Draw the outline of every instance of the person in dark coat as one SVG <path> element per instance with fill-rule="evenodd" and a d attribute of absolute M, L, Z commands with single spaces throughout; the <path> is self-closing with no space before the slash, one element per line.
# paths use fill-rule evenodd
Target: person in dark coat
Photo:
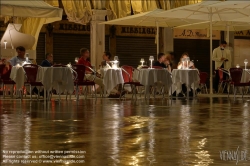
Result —
<path fill-rule="evenodd" d="M 51 53 L 47 53 L 46 55 L 46 59 L 42 61 L 41 66 L 44 67 L 51 67 L 53 64 L 53 54 Z"/>

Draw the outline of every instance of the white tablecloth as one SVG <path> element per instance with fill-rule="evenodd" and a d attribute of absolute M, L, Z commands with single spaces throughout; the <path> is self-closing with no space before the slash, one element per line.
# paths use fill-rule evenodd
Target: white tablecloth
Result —
<path fill-rule="evenodd" d="M 124 82 L 124 80 L 122 74 L 122 70 L 120 68 L 116 69 L 105 69 L 103 68 L 100 70 L 103 77 L 103 83 L 105 88 L 105 92 L 109 93 L 114 89 L 116 85 L 121 84 L 125 83 Z"/>
<path fill-rule="evenodd" d="M 170 73 L 165 69 L 141 69 L 137 70 L 134 70 L 133 76 L 133 80 L 139 81 L 141 84 L 145 86 L 145 91 L 146 91 L 145 95 L 149 94 L 149 87 L 155 83 L 158 82 L 162 82 L 165 86 L 165 88 L 170 88 L 172 84 L 172 81 Z"/>
<path fill-rule="evenodd" d="M 52 87 L 58 92 L 62 92 L 67 91 L 68 93 L 72 93 L 74 91 L 74 87 L 73 76 L 71 71 L 70 68 L 66 67 L 40 67 L 38 71 L 37 80 L 38 82 L 42 82 L 42 83 L 44 86 L 45 90 L 49 91 L 50 89 L 51 91 Z"/>
<path fill-rule="evenodd" d="M 188 70 L 182 69 L 174 69 L 172 72 L 172 82 L 173 80 L 172 92 L 176 91 L 177 94 L 181 92 L 182 90 L 181 85 L 185 83 L 188 88 L 189 91 L 191 86 L 194 90 L 197 88 L 198 88 L 200 79 L 198 70 L 194 69 L 186 69 Z"/>
<path fill-rule="evenodd" d="M 247 69 L 245 70 L 244 68 L 243 73 L 242 73 L 241 81 L 242 83 L 249 82 L 250 81 L 250 69 Z M 247 70 L 247 71 L 246 71 Z"/>
<path fill-rule="evenodd" d="M 17 90 L 21 90 L 24 85 L 24 82 L 26 78 L 25 77 L 25 73 L 22 67 L 14 67 L 16 66 L 12 67 L 10 77 L 16 84 L 16 88 Z"/>
<path fill-rule="evenodd" d="M 48 91 L 52 89 L 52 86 L 58 92 L 64 92 L 65 90 L 71 93 L 74 91 L 74 85 L 70 68 L 66 67 L 40 67 L 38 70 L 37 77 L 36 81 L 41 82 L 44 86 L 45 90 L 49 90 Z M 22 67 L 12 67 L 10 78 L 14 81 L 16 82 L 16 88 L 18 89 L 22 89 L 23 86 L 26 79 L 25 77 L 25 73 Z"/>

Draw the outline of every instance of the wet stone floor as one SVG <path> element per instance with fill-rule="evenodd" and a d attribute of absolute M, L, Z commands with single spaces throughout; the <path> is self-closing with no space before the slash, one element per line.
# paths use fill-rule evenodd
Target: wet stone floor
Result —
<path fill-rule="evenodd" d="M 217 97 L 201 96 L 192 100 L 182 99 L 141 99 L 133 100 L 129 97 L 124 100 L 103 98 L 93 99 L 81 99 L 78 103 L 74 100 L 67 101 L 63 99 L 59 102 L 53 100 L 47 104 L 42 101 L 18 100 L 0 99 L 0 130 L 1 134 L 0 139 L 0 151 L 1 166 L 17 166 L 26 165 L 53 166 L 70 165 L 103 166 L 196 166 L 209 166 L 250 165 L 250 141 L 249 137 L 250 117 L 249 113 L 250 109 L 250 98 L 238 98 L 234 101 L 232 98 L 222 97 Z"/>

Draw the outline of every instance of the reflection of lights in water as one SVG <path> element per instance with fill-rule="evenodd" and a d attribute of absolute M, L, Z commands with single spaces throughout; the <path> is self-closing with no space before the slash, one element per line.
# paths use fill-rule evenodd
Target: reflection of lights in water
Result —
<path fill-rule="evenodd" d="M 155 139 L 154 136 L 155 121 L 154 117 L 155 117 L 153 113 L 150 113 L 149 118 L 150 116 L 148 124 L 149 136 L 149 150 L 147 159 L 150 163 L 149 165 L 156 163 L 154 152 Z M 152 112 L 151 108 L 149 111 Z"/>
<path fill-rule="evenodd" d="M 120 163 L 119 156 L 119 152 L 118 141 L 120 140 L 119 133 L 119 128 L 120 123 L 119 119 L 120 117 L 119 113 L 124 111 L 120 110 L 123 108 L 117 104 L 114 104 L 112 110 L 113 111 L 111 117 L 112 115 L 112 121 L 111 119 L 110 123 L 105 123 L 105 128 L 109 130 L 110 131 L 112 135 L 110 140 L 109 141 L 111 145 L 111 148 L 110 148 L 112 151 L 110 158 L 112 158 L 115 164 Z"/>
<path fill-rule="evenodd" d="M 31 119 L 32 118 L 28 117 L 26 118 L 24 124 L 25 122 L 24 126 L 25 124 L 25 130 L 24 145 L 24 150 L 29 151 L 30 145 L 30 133 L 31 123 Z M 30 153 L 25 153 L 28 154 Z"/>
<path fill-rule="evenodd" d="M 196 152 L 195 151 L 195 156 L 199 159 L 194 161 L 196 162 L 193 162 L 196 164 L 193 166 L 207 166 L 212 163 L 213 163 L 213 159 L 211 159 L 209 154 L 208 151 L 202 150 L 205 146 L 206 142 L 207 144 L 207 139 L 206 138 L 202 139 L 200 142 L 199 140 L 199 145 L 197 146 L 200 151 Z"/>
<path fill-rule="evenodd" d="M 181 114 L 180 119 L 181 117 L 181 121 L 179 125 L 180 129 L 180 133 L 181 145 L 180 152 L 182 156 L 182 163 L 186 163 L 186 161 L 188 157 L 190 149 L 189 146 L 189 141 L 190 135 L 191 135 L 189 126 L 191 122 L 190 112 L 190 108 L 191 107 L 182 105 L 181 108 L 180 112 Z"/>
<path fill-rule="evenodd" d="M 249 113 L 248 108 L 244 108 L 243 112 L 242 113 L 243 122 L 242 125 L 242 137 L 243 141 L 244 145 L 243 143 L 243 149 L 241 150 L 247 150 L 248 146 L 248 142 L 249 128 L 249 123 L 248 121 L 249 117 Z"/>

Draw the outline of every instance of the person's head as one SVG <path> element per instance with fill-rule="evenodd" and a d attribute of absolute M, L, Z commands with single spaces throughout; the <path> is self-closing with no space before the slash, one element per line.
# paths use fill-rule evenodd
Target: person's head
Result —
<path fill-rule="evenodd" d="M 158 60 L 160 63 L 165 62 L 163 61 L 167 58 L 166 57 L 164 53 L 158 53 Z"/>
<path fill-rule="evenodd" d="M 89 49 L 85 48 L 81 48 L 80 50 L 80 54 L 82 58 L 83 57 L 86 61 L 87 57 L 88 59 L 90 55 L 89 53 Z"/>
<path fill-rule="evenodd" d="M 220 47 L 223 48 L 225 48 L 227 46 L 227 42 L 225 41 L 221 41 Z"/>
<path fill-rule="evenodd" d="M 23 58 L 25 57 L 25 51 L 26 51 L 24 47 L 22 46 L 18 46 L 17 48 L 16 46 L 16 51 L 18 55 L 18 57 Z"/>
<path fill-rule="evenodd" d="M 181 61 L 184 57 L 185 58 L 189 57 L 189 54 L 186 52 L 184 52 L 181 57 L 180 59 Z"/>
<path fill-rule="evenodd" d="M 111 57 L 112 56 L 110 52 L 106 51 L 105 51 L 103 55 L 103 60 L 108 61 L 110 61 Z"/>
<path fill-rule="evenodd" d="M 46 56 L 46 58 L 49 62 L 53 62 L 53 54 L 51 53 L 47 53 Z"/>
<path fill-rule="evenodd" d="M 167 55 L 167 57 L 170 61 L 174 59 L 175 57 L 175 53 L 171 51 L 169 51 Z"/>

